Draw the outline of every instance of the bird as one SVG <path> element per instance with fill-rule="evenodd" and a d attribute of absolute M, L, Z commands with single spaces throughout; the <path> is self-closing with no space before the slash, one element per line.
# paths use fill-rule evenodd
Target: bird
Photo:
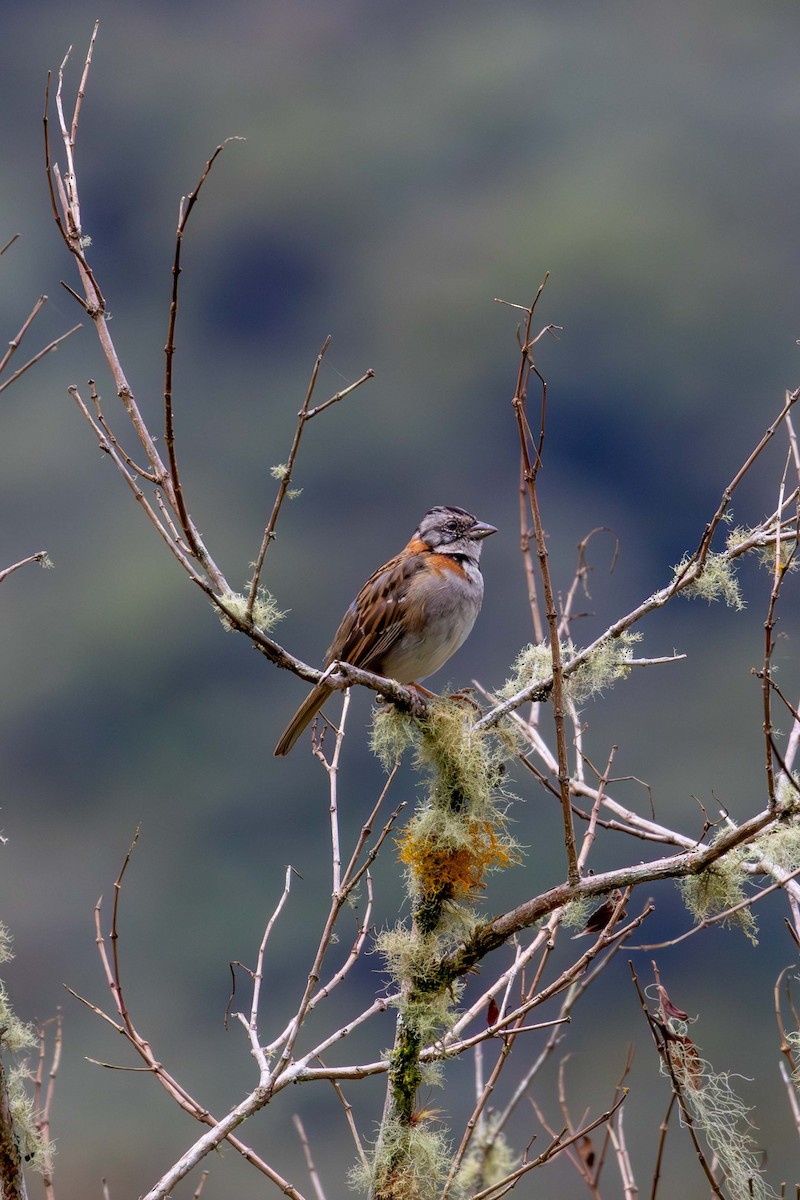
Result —
<path fill-rule="evenodd" d="M 484 585 L 479 563 L 483 540 L 498 530 L 456 506 L 435 506 L 425 514 L 407 545 L 371 575 L 345 613 L 325 658 L 326 668 L 338 660 L 407 684 L 419 682 L 438 671 L 463 643 L 473 627 L 483 600 Z M 290 721 L 275 749 L 275 756 L 285 756 L 335 689 L 322 681 L 316 685 Z"/>

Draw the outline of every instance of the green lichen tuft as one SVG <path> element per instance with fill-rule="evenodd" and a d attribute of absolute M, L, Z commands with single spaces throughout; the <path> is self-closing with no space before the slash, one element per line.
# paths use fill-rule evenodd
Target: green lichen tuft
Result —
<path fill-rule="evenodd" d="M 691 1114 L 695 1127 L 705 1138 L 722 1171 L 729 1195 L 735 1200 L 766 1200 L 776 1195 L 763 1180 L 761 1159 L 756 1145 L 749 1132 L 748 1108 L 732 1088 L 730 1074 L 714 1072 L 711 1066 L 700 1054 L 696 1045 L 688 1036 L 686 1023 L 674 1019 L 669 1022 L 670 1035 L 667 1045 L 671 1070 L 681 1090 L 681 1095 Z M 663 1062 L 661 1070 L 667 1072 Z"/>
<path fill-rule="evenodd" d="M 278 609 L 276 599 L 264 588 L 259 587 L 253 607 L 252 618 L 253 624 L 266 633 L 270 632 L 279 621 L 286 615 L 284 611 Z M 247 615 L 248 597 L 242 593 L 227 592 L 222 596 L 222 600 L 231 613 L 242 622 L 247 623 Z M 236 627 L 225 613 L 219 612 L 220 620 L 225 631 L 230 631 Z"/>
<path fill-rule="evenodd" d="M 445 939 L 435 937 L 421 938 L 416 931 L 409 927 L 399 925 L 394 928 L 382 931 L 375 940 L 375 950 L 383 956 L 388 973 L 398 983 L 415 979 L 424 979 L 432 973 L 446 947 Z"/>
<path fill-rule="evenodd" d="M 410 1126 L 388 1120 L 384 1123 L 379 1141 L 371 1161 L 367 1165 L 359 1164 L 350 1172 L 350 1185 L 357 1190 L 366 1191 L 372 1189 L 388 1200 L 435 1200 L 446 1175 L 450 1159 L 449 1144 L 446 1130 L 432 1127 L 428 1113 L 421 1112 Z"/>
<path fill-rule="evenodd" d="M 480 811 L 486 813 L 493 807 L 492 797 L 495 790 L 501 787 L 505 769 L 504 764 L 509 748 L 501 736 L 492 730 L 480 730 L 475 727 L 473 709 L 446 697 L 429 704 L 427 719 L 421 723 L 422 737 L 417 750 L 417 765 L 428 772 L 431 802 L 440 806 L 463 807 L 469 803 L 475 816 Z"/>
<path fill-rule="evenodd" d="M 683 596 L 703 598 L 709 603 L 721 600 L 729 607 L 740 611 L 744 609 L 745 605 L 733 562 L 723 553 L 709 553 L 701 571 L 693 581 L 682 589 Z M 687 555 L 674 568 L 675 577 L 679 578 L 691 563 L 691 558 Z"/>
<path fill-rule="evenodd" d="M 398 838 L 400 858 L 408 870 L 409 891 L 413 903 L 416 931 L 425 939 L 441 928 L 455 910 L 463 920 L 463 906 L 484 887 L 486 874 L 521 861 L 520 851 L 507 829 L 507 794 L 503 791 L 504 757 L 503 743 L 492 733 L 475 729 L 470 710 L 450 699 L 431 704 L 428 718 L 420 724 L 422 735 L 417 747 L 417 766 L 427 773 L 427 798 Z"/>
<path fill-rule="evenodd" d="M 7 1074 L 7 1092 L 9 1112 L 14 1136 L 26 1169 L 33 1170 L 41 1173 L 51 1169 L 55 1148 L 53 1143 L 45 1142 L 38 1129 L 33 1102 L 25 1088 L 31 1076 L 28 1067 L 13 1067 Z"/>
<path fill-rule="evenodd" d="M 502 1132 L 496 1130 L 494 1120 L 490 1120 L 478 1125 L 467 1155 L 463 1160 L 455 1179 L 453 1196 L 458 1200 L 468 1200 L 477 1193 L 502 1182 L 519 1166 L 519 1157 L 515 1155 Z"/>
<path fill-rule="evenodd" d="M 776 802 L 779 809 L 786 813 L 795 813 L 800 811 L 800 775 L 793 771 L 790 775 L 783 774 L 779 777 L 776 792 Z"/>
<path fill-rule="evenodd" d="M 576 704 L 603 693 L 618 681 L 627 677 L 630 672 L 634 645 L 642 640 L 641 633 L 628 631 L 618 636 L 606 638 L 594 650 L 587 661 L 566 679 L 566 696 Z"/>
<path fill-rule="evenodd" d="M 10 1067 L 5 1074 L 9 1114 L 14 1137 L 27 1167 L 39 1171 L 49 1168 L 55 1148 L 43 1140 L 37 1128 L 33 1104 L 26 1090 L 26 1084 L 30 1077 L 27 1067 L 23 1065 Z M 0 981 L 0 1027 L 3 1031 L 0 1045 L 5 1052 L 16 1054 L 32 1051 L 38 1044 L 38 1040 L 31 1026 L 20 1021 L 12 1009 L 5 986 Z M 10 934 L 5 926 L 0 923 L 0 962 L 5 962 L 12 958 Z"/>
<path fill-rule="evenodd" d="M 444 1133 L 429 1128 L 416 1110 L 416 1096 L 429 1071 L 420 1062 L 423 1047 L 436 1043 L 451 1025 L 461 986 L 442 981 L 439 969 L 443 955 L 473 929 L 477 920 L 471 904 L 483 885 L 486 874 L 520 860 L 519 850 L 508 833 L 506 810 L 510 798 L 503 788 L 505 763 L 511 745 L 503 733 L 476 730 L 473 709 L 448 697 L 429 704 L 425 720 L 409 718 L 387 706 L 373 721 L 373 746 L 388 769 L 409 746 L 414 748 L 416 767 L 424 773 L 425 799 L 398 838 L 399 856 L 405 865 L 413 918 L 409 926 L 384 931 L 376 942 L 396 985 L 399 1014 L 395 1044 L 389 1055 L 390 1110 L 385 1117 L 371 1167 L 357 1172 L 362 1186 L 371 1187 L 386 1200 L 421 1200 L 438 1195 L 438 1185 L 449 1163 Z"/>
<path fill-rule="evenodd" d="M 512 674 L 497 693 L 499 700 L 509 699 L 525 688 L 540 686 L 544 689 L 552 677 L 552 655 L 547 643 L 543 642 L 535 644 L 531 643 L 522 649 L 512 665 Z"/>
<path fill-rule="evenodd" d="M 573 929 L 577 928 L 583 930 L 587 922 L 594 903 L 592 899 L 584 897 L 571 900 L 565 907 L 561 917 L 561 924 L 568 929 Z"/>
<path fill-rule="evenodd" d="M 736 527 L 729 534 L 726 543 L 728 551 L 734 552 L 745 543 L 752 542 L 748 552 L 755 553 L 760 564 L 768 570 L 770 574 L 774 574 L 777 562 L 780 570 L 784 572 L 797 570 L 800 565 L 797 553 L 797 540 L 792 536 L 782 537 L 779 542 L 774 536 L 767 535 L 761 528 Z"/>
<path fill-rule="evenodd" d="M 745 878 L 742 869 L 742 864 L 745 853 L 740 847 L 729 852 L 722 858 L 717 860 L 704 871 L 680 880 L 678 885 L 684 904 L 697 923 L 719 914 L 739 904 L 746 899 Z M 721 923 L 727 926 L 737 925 L 753 945 L 757 944 L 757 923 L 750 907 L 742 907 Z"/>
<path fill-rule="evenodd" d="M 567 699 L 577 705 L 602 693 L 630 672 L 634 645 L 641 640 L 641 633 L 627 631 L 616 637 L 605 638 L 592 652 L 587 660 L 564 678 L 564 692 Z M 530 644 L 522 650 L 513 664 L 512 675 L 498 692 L 499 699 L 509 699 L 524 689 L 538 686 L 547 689 L 552 678 L 553 668 L 551 651 L 548 643 Z M 563 641 L 560 646 L 563 661 L 567 662 L 576 655 L 577 649 L 570 641 Z"/>
<path fill-rule="evenodd" d="M 744 852 L 744 858 L 757 862 L 761 861 L 767 867 L 776 866 L 787 874 L 800 869 L 800 826 L 796 818 L 786 822 L 782 822 L 774 828 L 760 835 Z"/>
<path fill-rule="evenodd" d="M 5 985 L 0 980 L 0 1027 L 3 1031 L 2 1036 L 2 1045 L 4 1049 L 13 1054 L 31 1050 L 37 1045 L 37 1038 L 31 1026 L 20 1021 L 12 1010 Z M 0 922 L 0 964 L 13 958 L 11 936 L 7 928 Z"/>
<path fill-rule="evenodd" d="M 679 886 L 684 902 L 696 921 L 700 922 L 743 902 L 747 898 L 746 885 L 750 878 L 747 866 L 768 872 L 775 870 L 788 874 L 800 868 L 800 824 L 796 818 L 790 818 L 761 834 L 746 845 L 733 848 L 703 872 L 680 881 Z M 743 907 L 722 924 L 737 924 L 753 944 L 757 944 L 757 923 L 750 907 Z"/>
<path fill-rule="evenodd" d="M 420 732 L 417 724 L 393 705 L 386 704 L 375 707 L 371 734 L 371 748 L 387 772 L 393 769 L 407 751 L 419 744 Z"/>

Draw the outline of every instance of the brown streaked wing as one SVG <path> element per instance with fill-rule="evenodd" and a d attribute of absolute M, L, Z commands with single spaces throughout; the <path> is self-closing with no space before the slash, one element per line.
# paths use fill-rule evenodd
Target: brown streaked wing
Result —
<path fill-rule="evenodd" d="M 421 554 L 403 558 L 396 558 L 378 570 L 370 577 L 346 612 L 327 655 L 327 661 L 342 660 L 364 669 L 375 669 L 383 656 L 403 632 L 403 624 L 398 618 L 398 607 L 407 598 L 412 578 L 424 567 Z M 390 595 L 394 598 L 393 604 L 387 603 Z"/>

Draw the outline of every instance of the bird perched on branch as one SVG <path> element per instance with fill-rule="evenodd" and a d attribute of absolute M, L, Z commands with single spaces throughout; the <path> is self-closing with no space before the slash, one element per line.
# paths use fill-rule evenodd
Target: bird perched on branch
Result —
<path fill-rule="evenodd" d="M 437 672 L 468 637 L 481 606 L 484 587 L 479 565 L 483 539 L 497 531 L 459 507 L 437 506 L 426 513 L 408 544 L 368 579 L 346 612 L 326 657 L 326 667 L 339 660 L 405 684 L 419 681 Z M 315 687 L 293 717 L 275 748 L 275 756 L 285 756 L 334 690 L 324 682 Z"/>

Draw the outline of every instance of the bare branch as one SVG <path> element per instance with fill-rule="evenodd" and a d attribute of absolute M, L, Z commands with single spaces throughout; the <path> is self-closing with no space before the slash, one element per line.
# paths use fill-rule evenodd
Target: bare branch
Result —
<path fill-rule="evenodd" d="M 314 1193 L 318 1200 L 326 1200 L 325 1194 L 322 1187 L 302 1120 L 298 1114 L 293 1114 L 293 1122 L 298 1133 L 302 1147 Z"/>
<path fill-rule="evenodd" d="M 374 372 L 370 369 L 358 380 L 314 409 L 310 407 L 323 360 L 332 340 L 329 334 L 316 358 L 303 403 L 297 417 L 297 423 L 287 462 L 279 470 L 279 484 L 273 507 L 254 566 L 248 599 L 247 614 L 251 618 L 267 553 L 275 532 L 280 511 L 290 488 L 302 436 L 307 421 L 333 404 L 343 399 L 368 380 L 374 377 Z"/>
<path fill-rule="evenodd" d="M 0 584 L 14 572 L 31 563 L 36 562 L 45 567 L 50 566 L 48 551 L 42 550 L 19 561 L 1 570 L 0 571 Z"/>
<path fill-rule="evenodd" d="M 228 142 L 244 140 L 237 137 L 230 137 L 218 145 L 208 161 L 194 190 L 189 195 L 187 202 L 182 204 L 177 230 L 172 274 L 173 278 L 167 337 L 165 352 L 166 360 L 164 390 L 165 436 L 172 489 L 171 499 L 174 503 L 182 529 L 193 556 L 208 569 L 207 553 L 189 516 L 178 471 L 174 432 L 173 399 L 173 372 L 175 348 L 175 331 L 178 313 L 182 246 L 187 223 L 203 185 Z"/>
<path fill-rule="evenodd" d="M 46 355 L 54 350 L 69 336 L 78 330 L 83 327 L 79 324 L 72 327 L 70 330 L 54 339 L 34 355 L 21 367 L 0 385 L 0 393 L 15 382 L 26 372 Z"/>

